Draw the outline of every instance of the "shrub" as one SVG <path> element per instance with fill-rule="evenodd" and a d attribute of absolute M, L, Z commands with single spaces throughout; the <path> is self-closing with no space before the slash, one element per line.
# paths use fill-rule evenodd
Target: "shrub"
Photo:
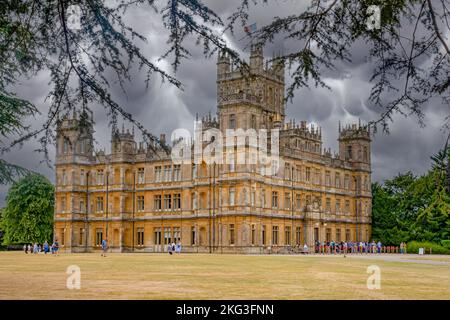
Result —
<path fill-rule="evenodd" d="M 442 246 L 448 249 L 450 249 L 450 240 L 442 240 L 441 243 Z"/>
<path fill-rule="evenodd" d="M 412 241 L 407 244 L 407 252 L 409 253 L 413 253 L 418 254 L 419 250 L 419 248 L 424 248 L 426 253 L 430 254 L 429 253 L 429 249 L 431 248 L 432 250 L 432 254 L 450 254 L 450 249 L 442 246 L 438 244 L 430 242 L 422 242 Z"/>

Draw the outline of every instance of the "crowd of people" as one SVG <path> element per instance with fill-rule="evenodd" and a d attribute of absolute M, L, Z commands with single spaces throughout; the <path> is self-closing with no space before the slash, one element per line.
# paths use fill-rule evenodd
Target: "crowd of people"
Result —
<path fill-rule="evenodd" d="M 406 243 L 402 242 L 399 246 L 384 246 L 380 241 L 376 242 L 375 241 L 369 242 L 347 242 L 343 241 L 339 242 L 332 241 L 326 242 L 317 241 L 316 240 L 313 253 L 324 254 L 337 254 L 366 253 L 379 253 L 377 254 L 386 253 L 400 253 L 402 254 L 407 252 L 407 248 Z M 309 253 L 310 250 L 305 243 L 303 250 Z"/>
<path fill-rule="evenodd" d="M 31 254 L 37 254 L 42 252 L 45 254 L 49 253 L 54 254 L 58 254 L 59 248 L 59 244 L 57 240 L 55 240 L 50 247 L 49 243 L 46 240 L 42 245 L 37 243 L 31 244 L 24 244 L 23 249 L 24 253 L 26 254 L 30 253 Z"/>

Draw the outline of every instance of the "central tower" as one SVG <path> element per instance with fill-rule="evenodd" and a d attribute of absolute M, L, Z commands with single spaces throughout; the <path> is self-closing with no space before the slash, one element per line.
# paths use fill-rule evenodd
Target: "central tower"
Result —
<path fill-rule="evenodd" d="M 225 129 L 235 129 L 240 128 L 246 130 L 250 128 L 257 129 L 270 129 L 277 125 L 284 123 L 285 115 L 284 88 L 285 88 L 284 77 L 284 65 L 279 63 L 275 57 L 270 64 L 268 62 L 264 63 L 264 59 L 262 47 L 253 45 L 251 49 L 250 60 L 248 68 L 234 69 L 231 62 L 231 57 L 223 52 L 219 54 L 217 65 L 217 100 L 221 131 L 225 133 Z"/>

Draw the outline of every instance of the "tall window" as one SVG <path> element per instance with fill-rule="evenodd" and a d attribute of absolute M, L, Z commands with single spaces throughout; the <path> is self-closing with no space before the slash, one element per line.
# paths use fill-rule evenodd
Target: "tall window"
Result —
<path fill-rule="evenodd" d="M 272 229 L 272 244 L 274 245 L 278 245 L 278 234 L 279 230 L 278 226 L 273 226 Z"/>
<path fill-rule="evenodd" d="M 251 244 L 254 245 L 256 244 L 256 225 L 254 224 L 252 224 L 251 229 Z"/>
<path fill-rule="evenodd" d="M 327 242 L 331 242 L 331 228 L 327 228 L 326 231 L 326 240 Z"/>
<path fill-rule="evenodd" d="M 144 196 L 137 196 L 137 210 L 140 211 L 144 211 L 145 207 Z"/>
<path fill-rule="evenodd" d="M 143 246 L 144 244 L 144 228 L 137 228 L 137 245 L 139 246 Z"/>
<path fill-rule="evenodd" d="M 66 201 L 65 194 L 61 199 L 61 211 L 64 212 L 65 212 L 67 208 L 66 205 Z"/>
<path fill-rule="evenodd" d="M 104 183 L 104 171 L 103 169 L 99 169 L 98 171 L 97 169 L 97 185 L 103 185 Z"/>
<path fill-rule="evenodd" d="M 331 200 L 330 198 L 326 198 L 326 211 L 329 212 L 331 211 Z"/>
<path fill-rule="evenodd" d="M 193 210 L 197 209 L 197 195 L 196 193 L 192 193 L 191 196 L 191 200 L 192 202 L 191 207 Z"/>
<path fill-rule="evenodd" d="M 154 231 L 154 244 L 157 245 L 161 245 L 161 241 L 162 237 L 161 232 L 161 228 L 155 228 Z"/>
<path fill-rule="evenodd" d="M 299 210 L 301 209 L 301 194 L 297 193 L 299 194 L 296 194 L 296 209 Z"/>
<path fill-rule="evenodd" d="M 154 195 L 154 210 L 161 210 L 162 208 L 161 199 L 161 195 Z"/>
<path fill-rule="evenodd" d="M 177 193 L 178 194 L 174 194 L 173 204 L 173 208 L 176 210 L 181 209 L 181 194 Z"/>
<path fill-rule="evenodd" d="M 103 229 L 99 228 L 97 228 L 96 231 L 96 238 L 95 242 L 96 246 L 101 246 L 103 238 Z"/>
<path fill-rule="evenodd" d="M 80 228 L 79 235 L 79 244 L 80 246 L 84 244 L 85 230 L 84 228 Z"/>
<path fill-rule="evenodd" d="M 251 197 L 250 202 L 252 207 L 256 206 L 255 205 L 255 202 L 256 192 L 253 188 L 251 191 Z"/>
<path fill-rule="evenodd" d="M 67 174 L 65 169 L 63 169 L 62 172 L 62 184 L 63 186 L 67 185 Z"/>
<path fill-rule="evenodd" d="M 172 173 L 171 170 L 171 166 L 169 165 L 165 166 L 164 167 L 164 181 L 166 181 L 167 182 L 172 180 L 171 173 Z"/>
<path fill-rule="evenodd" d="M 302 227 L 298 226 L 296 228 L 296 245 L 300 245 L 301 243 L 301 228 Z"/>
<path fill-rule="evenodd" d="M 336 240 L 337 242 L 341 242 L 341 229 L 337 228 L 339 229 L 336 229 Z"/>
<path fill-rule="evenodd" d="M 265 245 L 266 243 L 266 226 L 264 225 L 262 225 L 261 236 L 262 245 Z"/>
<path fill-rule="evenodd" d="M 229 190 L 229 204 L 230 206 L 234 206 L 235 204 L 235 188 L 233 187 L 232 186 Z"/>
<path fill-rule="evenodd" d="M 164 209 L 166 210 L 170 210 L 172 207 L 172 199 L 170 194 L 166 194 L 165 196 L 164 194 Z"/>
<path fill-rule="evenodd" d="M 366 162 L 368 161 L 368 149 L 365 145 L 365 147 L 363 147 L 363 161 Z"/>
<path fill-rule="evenodd" d="M 144 184 L 145 182 L 145 172 L 144 168 L 138 168 L 138 179 L 137 183 L 140 184 Z"/>
<path fill-rule="evenodd" d="M 311 182 L 311 169 L 310 167 L 306 167 L 306 175 L 305 179 L 306 177 L 306 182 Z"/>
<path fill-rule="evenodd" d="M 345 200 L 345 213 L 350 213 L 350 202 L 349 200 Z"/>
<path fill-rule="evenodd" d="M 344 177 L 344 188 L 348 190 L 350 189 L 350 178 L 348 174 L 347 173 Z"/>
<path fill-rule="evenodd" d="M 347 145 L 346 156 L 346 160 L 351 160 L 352 158 L 352 147 L 350 144 L 348 147 Z"/>
<path fill-rule="evenodd" d="M 272 194 L 272 208 L 278 208 L 278 193 L 277 191 L 273 191 Z"/>
<path fill-rule="evenodd" d="M 155 169 L 155 182 L 161 182 L 161 166 L 156 166 Z"/>
<path fill-rule="evenodd" d="M 227 163 L 229 166 L 229 170 L 230 172 L 234 172 L 235 170 L 235 157 L 236 155 L 234 151 L 231 151 L 227 153 L 228 160 L 227 158 Z"/>
<path fill-rule="evenodd" d="M 341 203 L 340 199 L 336 199 L 335 208 L 336 215 L 337 214 L 341 212 Z"/>
<path fill-rule="evenodd" d="M 195 226 L 192 226 L 191 229 L 191 245 L 196 245 L 196 231 Z"/>
<path fill-rule="evenodd" d="M 291 227 L 289 226 L 285 226 L 285 245 L 291 245 Z"/>
<path fill-rule="evenodd" d="M 229 241 L 230 245 L 234 245 L 235 243 L 235 228 L 234 224 L 230 224 L 229 227 Z"/>
<path fill-rule="evenodd" d="M 86 210 L 85 203 L 83 199 L 81 199 L 79 203 L 79 206 L 80 212 L 85 212 Z"/>
<path fill-rule="evenodd" d="M 68 138 L 64 138 L 63 143 L 63 153 L 66 154 L 69 152 L 69 146 L 70 142 Z"/>
<path fill-rule="evenodd" d="M 276 176 L 278 173 L 279 165 L 277 160 L 272 160 L 271 163 L 271 174 L 272 176 Z"/>
<path fill-rule="evenodd" d="M 264 208 L 266 207 L 266 191 L 267 190 L 263 189 L 261 191 L 261 207 Z"/>
<path fill-rule="evenodd" d="M 235 129 L 236 127 L 236 118 L 235 114 L 231 114 L 229 117 L 229 129 Z"/>
<path fill-rule="evenodd" d="M 331 186 L 331 176 L 330 171 L 326 171 L 325 176 L 325 185 L 327 186 Z"/>
<path fill-rule="evenodd" d="M 165 227 L 164 230 L 164 244 L 166 245 L 171 244 L 172 240 L 171 235 L 171 231 L 170 227 Z"/>
<path fill-rule="evenodd" d="M 346 239 L 345 241 L 347 241 L 345 242 L 351 241 L 351 236 L 350 229 L 346 229 L 346 237 L 345 235 Z"/>
<path fill-rule="evenodd" d="M 83 169 L 81 169 L 80 174 L 80 185 L 83 186 L 85 185 L 85 170 Z"/>
<path fill-rule="evenodd" d="M 251 115 L 251 128 L 255 129 L 257 128 L 256 121 L 256 115 Z"/>
<path fill-rule="evenodd" d="M 197 178 L 197 166 L 196 164 L 192 164 L 192 178 L 195 179 Z"/>
<path fill-rule="evenodd" d="M 335 187 L 337 188 L 341 188 L 341 182 L 340 175 L 341 174 L 337 173 L 335 175 Z"/>
<path fill-rule="evenodd" d="M 181 228 L 179 227 L 175 227 L 174 226 L 173 231 L 174 242 L 177 243 L 181 241 Z"/>
<path fill-rule="evenodd" d="M 291 178 L 291 169 L 290 164 L 286 163 L 288 164 L 285 164 L 285 168 L 284 177 L 286 180 L 290 180 Z"/>
<path fill-rule="evenodd" d="M 315 184 L 316 184 L 320 185 L 321 183 L 321 171 L 318 169 L 316 169 L 315 172 Z"/>
<path fill-rule="evenodd" d="M 103 212 L 104 208 L 104 202 L 103 197 L 97 197 L 96 206 L 96 211 L 99 212 Z"/>
<path fill-rule="evenodd" d="M 285 201 L 284 199 L 285 205 L 285 209 L 290 209 L 291 207 L 291 196 L 290 192 L 286 192 L 285 195 Z"/>
<path fill-rule="evenodd" d="M 174 181 L 181 181 L 181 165 L 174 165 Z"/>
<path fill-rule="evenodd" d="M 60 234 L 61 235 L 60 240 L 61 240 L 60 243 L 63 247 L 65 244 L 65 228 L 62 228 Z"/>

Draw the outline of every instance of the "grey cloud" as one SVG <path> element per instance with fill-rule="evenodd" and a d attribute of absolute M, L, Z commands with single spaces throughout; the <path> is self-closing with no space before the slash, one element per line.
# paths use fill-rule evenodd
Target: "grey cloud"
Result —
<path fill-rule="evenodd" d="M 181 65 L 176 75 L 184 84 L 184 91 L 180 91 L 167 83 L 161 83 L 159 76 L 153 75 L 148 89 L 144 86 L 145 74 L 134 69 L 132 82 L 124 84 L 128 95 L 123 94 L 118 84 L 112 86 L 112 96 L 155 135 L 164 132 L 169 136 L 173 129 L 182 127 L 192 130 L 193 121 L 197 113 L 201 116 L 210 112 L 216 113 L 216 58 L 205 59 L 201 47 L 197 46 L 193 37 L 186 45 L 192 50 L 193 56 Z M 324 88 L 304 88 L 297 91 L 292 103 L 287 104 L 287 116 L 320 124 L 324 138 L 324 145 L 337 151 L 338 120 L 344 123 L 357 122 L 359 118 L 367 122 L 379 116 L 379 110 L 371 106 L 367 101 L 371 86 L 369 79 L 372 65 L 365 58 L 368 49 L 364 43 L 356 43 L 351 49 L 353 56 L 352 63 L 336 62 L 337 71 L 324 71 L 324 78 L 331 87 L 331 91 Z M 448 107 L 436 100 L 427 106 L 426 128 L 419 128 L 416 119 L 396 116 L 389 136 L 379 133 L 373 139 L 373 180 L 381 181 L 400 172 L 411 170 L 418 174 L 424 173 L 429 167 L 430 163 L 429 157 L 444 145 L 444 134 L 440 130 L 444 118 L 448 113 Z M 129 12 L 127 18 L 135 29 L 148 37 L 148 43 L 138 43 L 147 56 L 156 61 L 166 49 L 167 31 L 163 28 L 159 17 L 150 10 L 133 9 Z M 30 99 L 41 108 L 42 115 L 28 120 L 35 128 L 45 120 L 48 103 L 44 99 L 50 89 L 48 85 L 49 77 L 45 72 L 29 80 L 23 79 L 23 84 L 15 89 L 24 97 Z M 251 9 L 249 23 L 255 22 L 260 26 L 269 23 L 274 16 L 284 16 L 303 9 L 308 2 L 289 0 L 281 0 Z M 32 151 L 39 145 L 34 139 L 20 149 L 16 149 L 5 156 L 6 160 L 19 164 L 42 173 L 53 181 L 53 170 L 40 162 L 44 157 Z M 100 106 L 93 106 L 95 112 L 96 148 L 105 148 L 109 151 L 110 137 L 110 130 L 104 109 Z M 221 17 L 227 17 L 239 4 L 240 0 L 224 1 L 208 0 L 204 2 L 211 6 Z M 277 39 L 265 48 L 265 54 L 269 58 L 282 47 L 287 51 L 296 49 L 300 44 L 296 42 Z M 248 58 L 248 52 L 243 49 L 250 43 L 248 38 L 241 40 L 245 35 L 241 27 L 237 24 L 234 38 L 227 35 L 234 46 Z M 173 72 L 169 59 L 158 63 L 166 70 Z M 6 186 L 0 186 L 0 207 L 7 190 Z M 289 85 L 291 80 L 288 71 L 285 77 Z M 113 73 L 106 75 L 113 81 L 115 77 Z"/>

